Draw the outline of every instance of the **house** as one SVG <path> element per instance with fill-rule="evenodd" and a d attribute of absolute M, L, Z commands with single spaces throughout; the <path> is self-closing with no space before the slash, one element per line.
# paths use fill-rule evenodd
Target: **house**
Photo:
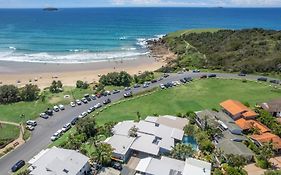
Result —
<path fill-rule="evenodd" d="M 241 128 L 245 131 L 245 130 L 249 130 L 253 128 L 257 129 L 259 133 L 264 133 L 272 131 L 266 126 L 259 122 L 255 120 L 249 119 L 251 120 L 246 120 L 243 118 L 241 118 L 235 121 L 235 123 Z"/>
<path fill-rule="evenodd" d="M 145 119 L 138 122 L 132 121 L 126 121 L 120 122 L 114 126 L 112 130 L 113 136 L 105 140 L 105 142 L 111 145 L 114 149 L 113 154 L 113 159 L 123 162 L 126 162 L 132 153 L 135 153 L 153 157 L 170 152 L 177 142 L 182 142 L 184 134 L 183 127 L 188 123 L 188 119 L 182 119 L 177 117 L 171 116 L 152 117 L 150 116 Z M 133 137 L 129 135 L 131 128 L 136 128 L 136 136 Z"/>
<path fill-rule="evenodd" d="M 224 156 L 232 154 L 237 155 L 242 155 L 249 161 L 253 160 L 254 154 L 246 145 L 242 142 L 248 139 L 242 134 L 242 130 L 235 122 L 232 118 L 223 112 L 222 111 L 218 111 L 204 110 L 205 111 L 200 111 L 196 112 L 196 121 L 197 125 L 203 129 L 206 125 L 206 122 L 209 127 L 216 127 L 220 129 L 221 133 L 222 134 L 218 134 L 215 138 L 216 147 L 221 150 Z"/>
<path fill-rule="evenodd" d="M 211 173 L 211 163 L 192 158 L 188 158 L 184 161 L 173 159 L 168 157 L 162 156 L 161 159 L 154 158 L 150 157 L 148 157 L 141 159 L 136 168 L 137 174 L 150 175 L 201 175 L 210 175 Z"/>
<path fill-rule="evenodd" d="M 53 147 L 42 151 L 28 162 L 31 166 L 30 170 L 31 170 L 30 174 L 33 175 L 51 175 L 55 174 L 62 175 L 84 175 L 88 172 L 90 171 L 89 158 L 76 151 L 72 150 L 65 149 Z"/>
<path fill-rule="evenodd" d="M 281 138 L 278 136 L 269 132 L 264 133 L 259 135 L 252 135 L 251 138 L 254 142 L 256 145 L 261 146 L 265 143 L 270 142 L 272 142 L 274 147 L 277 151 L 281 151 Z"/>
<path fill-rule="evenodd" d="M 281 98 L 273 100 L 266 102 L 265 102 L 259 105 L 263 108 L 263 109 L 269 112 L 275 117 L 281 117 Z"/>
<path fill-rule="evenodd" d="M 258 114 L 250 109 L 240 102 L 235 100 L 227 100 L 223 102 L 219 104 L 220 105 L 225 113 L 227 114 L 235 120 L 239 119 L 240 118 L 250 119 L 254 119 Z"/>

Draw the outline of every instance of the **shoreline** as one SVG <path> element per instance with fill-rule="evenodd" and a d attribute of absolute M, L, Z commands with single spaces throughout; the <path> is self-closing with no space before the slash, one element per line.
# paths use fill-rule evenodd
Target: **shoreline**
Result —
<path fill-rule="evenodd" d="M 141 72 L 148 71 L 154 71 L 160 68 L 165 65 L 165 62 L 161 59 L 148 55 L 144 56 L 140 56 L 133 59 L 121 60 L 116 61 L 111 60 L 99 62 L 83 63 L 64 64 L 60 63 L 38 63 L 22 62 L 4 61 L 0 61 L 0 85 L 8 84 L 12 84 L 20 87 L 30 83 L 38 85 L 38 87 L 42 89 L 49 86 L 53 80 L 61 80 L 65 86 L 75 86 L 76 81 L 79 80 L 86 81 L 90 83 L 95 82 L 99 80 L 99 76 L 107 73 L 116 71 L 118 72 L 122 71 L 126 71 L 131 74 L 137 74 Z"/>

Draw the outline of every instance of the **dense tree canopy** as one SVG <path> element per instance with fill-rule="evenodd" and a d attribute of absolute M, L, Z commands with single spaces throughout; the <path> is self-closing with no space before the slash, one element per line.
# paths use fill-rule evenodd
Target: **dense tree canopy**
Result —
<path fill-rule="evenodd" d="M 19 101 L 20 97 L 19 99 L 19 89 L 13 85 L 2 85 L 4 86 L 0 86 L 0 103 L 5 104 L 11 103 Z"/>
<path fill-rule="evenodd" d="M 132 78 L 127 72 L 123 71 L 119 72 L 115 72 L 109 73 L 106 75 L 102 75 L 99 81 L 102 84 L 106 86 L 108 85 L 119 86 L 130 86 L 131 82 L 132 82 Z"/>
<path fill-rule="evenodd" d="M 255 72 L 280 72 L 281 68 L 281 31 L 257 29 L 246 29 L 242 30 L 220 30 L 216 32 L 205 32 L 189 33 L 174 37 L 164 38 L 167 43 L 167 46 L 178 55 L 178 59 L 169 66 L 175 68 L 180 68 L 192 66 L 199 68 L 220 69 L 227 71 L 242 71 L 250 73 Z"/>

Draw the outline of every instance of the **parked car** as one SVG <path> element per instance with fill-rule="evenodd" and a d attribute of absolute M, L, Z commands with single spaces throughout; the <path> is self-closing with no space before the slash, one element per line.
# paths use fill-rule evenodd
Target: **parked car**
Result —
<path fill-rule="evenodd" d="M 28 120 L 27 122 L 26 120 L 26 125 L 36 126 L 37 124 L 37 122 L 33 120 Z"/>
<path fill-rule="evenodd" d="M 94 105 L 94 108 L 97 109 L 102 107 L 102 104 L 100 103 L 96 103 L 98 104 Z"/>
<path fill-rule="evenodd" d="M 50 116 L 45 113 L 41 113 L 39 116 L 44 119 L 48 119 L 49 117 Z"/>
<path fill-rule="evenodd" d="M 30 125 L 26 125 L 26 129 L 30 131 L 32 131 L 36 128 L 34 126 Z"/>
<path fill-rule="evenodd" d="M 68 123 L 64 125 L 62 129 L 63 133 L 64 132 L 68 131 L 71 127 L 71 123 Z"/>
<path fill-rule="evenodd" d="M 87 99 L 83 97 L 81 100 L 84 104 L 88 103 Z"/>
<path fill-rule="evenodd" d="M 91 101 L 90 95 L 89 94 L 85 94 L 84 97 L 87 101 Z"/>
<path fill-rule="evenodd" d="M 257 78 L 257 81 L 262 81 L 266 82 L 267 80 L 268 79 L 264 77 L 261 77 Z"/>
<path fill-rule="evenodd" d="M 76 118 L 72 119 L 71 124 L 74 125 L 76 124 L 79 119 L 78 117 L 74 117 Z"/>
<path fill-rule="evenodd" d="M 150 83 L 156 83 L 158 81 L 155 79 L 150 81 L 152 82 Z"/>
<path fill-rule="evenodd" d="M 169 82 L 163 85 L 167 88 L 173 87 L 174 86 L 172 82 Z"/>
<path fill-rule="evenodd" d="M 55 112 L 59 112 L 60 111 L 59 107 L 55 105 L 53 108 L 53 109 Z"/>
<path fill-rule="evenodd" d="M 124 91 L 125 90 L 126 91 L 130 91 L 132 89 L 129 87 L 125 87 Z"/>
<path fill-rule="evenodd" d="M 125 98 L 132 97 L 133 95 L 131 90 L 130 92 L 126 92 L 124 95 Z"/>
<path fill-rule="evenodd" d="M 52 111 L 49 107 L 45 112 L 47 115 L 52 116 L 53 116 L 53 109 Z"/>
<path fill-rule="evenodd" d="M 278 80 L 271 80 L 268 82 L 275 84 L 279 84 L 281 82 Z"/>
<path fill-rule="evenodd" d="M 195 73 L 200 73 L 200 70 L 196 69 L 191 72 Z"/>
<path fill-rule="evenodd" d="M 105 96 L 107 96 L 111 95 L 111 92 L 110 91 L 106 91 L 102 94 Z"/>
<path fill-rule="evenodd" d="M 141 86 L 139 84 L 135 84 L 133 87 L 135 88 L 139 88 Z"/>
<path fill-rule="evenodd" d="M 107 104 L 111 103 L 111 100 L 109 99 L 107 99 L 103 101 L 103 104 Z"/>
<path fill-rule="evenodd" d="M 122 170 L 122 166 L 121 163 L 115 162 L 112 163 L 112 168 L 113 168 L 120 171 Z"/>
<path fill-rule="evenodd" d="M 96 100 L 96 95 L 92 94 L 91 97 L 92 100 Z"/>
<path fill-rule="evenodd" d="M 23 160 L 21 160 L 19 161 L 11 167 L 11 171 L 14 172 L 16 172 L 17 171 L 25 165 L 25 161 Z"/>
<path fill-rule="evenodd" d="M 64 105 L 60 104 L 59 106 L 58 104 L 59 109 L 61 110 L 65 110 L 65 109 Z"/>
<path fill-rule="evenodd" d="M 61 133 L 58 132 L 54 133 L 51 137 L 51 141 L 55 141 L 56 140 L 60 137 L 60 134 Z"/>
<path fill-rule="evenodd" d="M 161 89 L 165 89 L 166 88 L 164 84 L 161 84 L 159 85 Z"/>
<path fill-rule="evenodd" d="M 77 106 L 78 105 L 82 105 L 82 103 L 78 98 L 76 101 Z"/>
<path fill-rule="evenodd" d="M 192 81 L 192 77 L 185 77 L 184 80 L 186 80 L 188 82 Z"/>
<path fill-rule="evenodd" d="M 96 96 L 97 98 L 101 98 L 103 96 L 99 93 L 97 93 Z"/>
<path fill-rule="evenodd" d="M 145 83 L 143 84 L 143 88 L 145 88 L 149 87 L 149 84 Z"/>
<path fill-rule="evenodd" d="M 163 77 L 161 77 L 157 80 L 160 81 L 164 80 L 163 79 Z"/>
<path fill-rule="evenodd" d="M 238 76 L 246 76 L 246 74 L 244 73 L 239 73 Z"/>
<path fill-rule="evenodd" d="M 207 78 L 207 75 L 203 75 L 199 77 L 202 79 Z"/>
<path fill-rule="evenodd" d="M 115 94 L 120 93 L 120 90 L 113 90 L 112 93 Z"/>
<path fill-rule="evenodd" d="M 214 78 L 218 75 L 214 74 L 210 74 L 209 73 L 208 78 Z"/>
<path fill-rule="evenodd" d="M 169 77 L 169 74 L 164 73 L 163 77 L 165 78 Z"/>
<path fill-rule="evenodd" d="M 89 114 L 86 112 L 81 113 L 78 117 L 79 118 L 83 118 L 87 116 Z"/>
<path fill-rule="evenodd" d="M 76 105 L 75 102 L 70 102 L 70 106 L 73 107 L 77 106 Z"/>
<path fill-rule="evenodd" d="M 92 113 L 95 109 L 94 107 L 90 107 L 87 112 L 88 112 L 88 114 Z"/>
<path fill-rule="evenodd" d="M 180 79 L 180 82 L 184 83 L 188 82 L 184 79 Z"/>

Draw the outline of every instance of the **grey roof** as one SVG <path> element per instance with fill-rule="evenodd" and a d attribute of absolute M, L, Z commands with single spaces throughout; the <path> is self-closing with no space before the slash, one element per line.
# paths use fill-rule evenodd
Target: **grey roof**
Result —
<path fill-rule="evenodd" d="M 137 137 L 131 146 L 131 149 L 142 152 L 147 153 L 153 155 L 158 155 L 160 149 L 157 142 L 155 142 L 155 136 L 146 134 L 138 133 L 138 135 Z"/>
<path fill-rule="evenodd" d="M 254 155 L 254 153 L 241 142 L 238 142 L 227 139 L 221 139 L 217 145 L 217 147 L 227 155 L 229 154 L 240 155 L 247 157 L 253 157 Z"/>
<path fill-rule="evenodd" d="M 116 152 L 114 153 L 125 155 L 127 153 L 135 139 L 135 138 L 127 136 L 119 135 L 113 135 L 113 136 L 108 138 L 105 142 L 111 145 L 114 150 L 113 152 Z"/>
<path fill-rule="evenodd" d="M 229 130 L 234 131 L 234 130 L 238 130 L 242 132 L 242 129 L 237 125 L 236 125 L 234 120 L 229 116 L 223 112 L 221 111 L 217 112 L 216 111 L 216 115 L 215 113 L 217 119 L 221 121 L 227 126 Z"/>
<path fill-rule="evenodd" d="M 73 150 L 70 150 L 53 147 L 53 148 L 47 150 L 34 161 L 31 166 L 34 168 L 31 172 L 30 174 L 33 175 L 62 175 L 77 174 L 83 167 L 88 162 L 89 158 Z"/>
<path fill-rule="evenodd" d="M 138 124 L 133 121 L 122 121 L 124 122 L 120 122 L 114 126 L 112 130 L 114 134 L 122 135 L 127 136 L 130 134 L 128 133 L 130 129 L 134 126 L 136 126 L 136 124 Z"/>
<path fill-rule="evenodd" d="M 218 125 L 217 121 L 216 121 L 217 119 L 215 117 L 215 112 L 213 111 L 208 110 L 205 110 L 196 112 L 195 111 L 197 118 L 199 118 L 201 122 L 205 121 L 206 120 L 209 126 L 210 126 L 214 127 Z"/>
<path fill-rule="evenodd" d="M 159 116 L 156 122 L 156 123 L 167 126 L 172 128 L 176 128 L 180 130 L 181 130 L 188 124 L 188 120 L 186 118 L 182 118 L 168 115 L 163 115 L 165 116 Z"/>

